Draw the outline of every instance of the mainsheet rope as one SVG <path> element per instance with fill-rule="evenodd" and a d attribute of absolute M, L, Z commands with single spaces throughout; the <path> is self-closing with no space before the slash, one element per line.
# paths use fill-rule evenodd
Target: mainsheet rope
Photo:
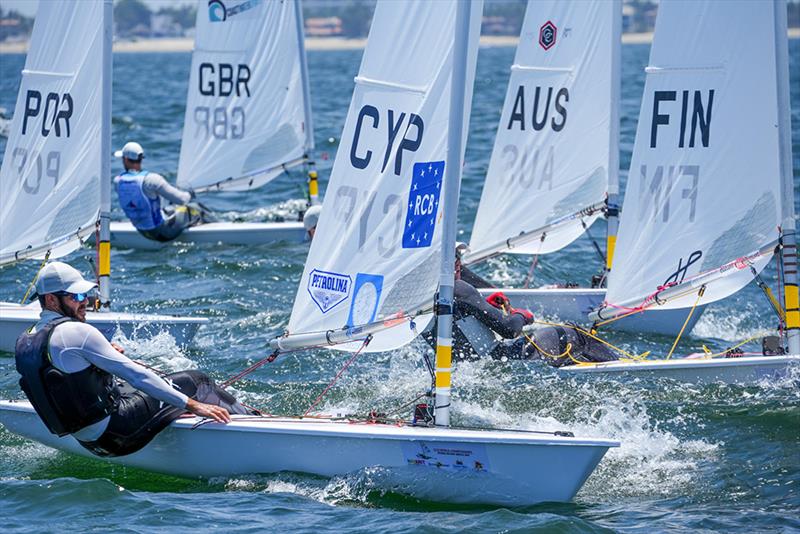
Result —
<path fill-rule="evenodd" d="M 43 260 L 36 272 L 36 273 L 28 286 L 20 304 L 22 306 L 24 306 L 29 296 L 32 289 L 37 281 L 42 269 L 44 268 L 51 254 L 51 250 L 48 250 L 45 255 Z"/>

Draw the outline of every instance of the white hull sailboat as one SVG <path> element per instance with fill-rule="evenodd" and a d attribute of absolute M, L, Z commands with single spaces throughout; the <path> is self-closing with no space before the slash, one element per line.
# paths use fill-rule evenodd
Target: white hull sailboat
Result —
<path fill-rule="evenodd" d="M 308 240 L 308 236 L 302 222 L 214 222 L 191 227 L 186 230 L 173 241 L 183 243 L 214 244 L 222 243 L 229 245 L 261 245 L 276 242 L 302 243 Z M 170 244 L 149 239 L 140 234 L 130 222 L 115 222 L 110 225 L 111 239 L 115 246 L 126 248 L 131 248 L 149 250 L 157 250 Z"/>
<path fill-rule="evenodd" d="M 143 314 L 112 311 L 106 312 L 95 312 L 89 311 L 86 315 L 86 322 L 97 328 L 109 341 L 119 332 L 128 339 L 142 336 L 151 337 L 162 332 L 168 333 L 178 346 L 188 346 L 201 326 L 208 323 L 208 319 L 199 317 L 184 317 L 155 314 Z M 0 302 L 0 351 L 14 353 L 16 341 L 19 336 L 38 322 L 41 309 L 37 302 L 24 306 L 13 303 Z"/>
<path fill-rule="evenodd" d="M 309 155 L 314 146 L 309 84 L 304 41 L 301 2 L 250 2 L 228 12 L 222 2 L 211 3 L 201 0 L 197 4 L 196 33 L 176 184 L 181 188 L 194 190 L 203 200 L 216 193 L 228 191 L 252 191 L 265 185 L 292 167 L 309 163 Z M 302 242 L 309 239 L 301 221 L 269 222 L 218 221 L 203 224 L 186 229 L 175 241 L 186 243 L 218 243 L 234 245 L 257 245 L 279 241 Z M 111 239 L 115 246 L 142 249 L 159 249 L 168 244 L 146 239 L 129 222 L 116 222 L 111 224 Z M 309 170 L 309 196 L 311 203 L 318 203 L 318 187 L 316 170 Z"/>
<path fill-rule="evenodd" d="M 533 255 L 534 266 L 541 257 L 564 248 L 585 233 L 605 212 L 608 222 L 607 243 L 604 268 L 611 269 L 619 208 L 619 95 L 620 91 L 621 1 L 573 3 L 554 1 L 529 1 L 483 191 L 465 260 L 467 266 L 500 254 Z M 607 296 L 604 288 L 570 287 L 526 287 L 536 272 L 532 266 L 524 288 L 501 288 L 514 307 L 525 308 L 549 318 L 586 324 L 588 313 L 602 304 Z M 649 316 L 633 315 L 613 324 L 617 330 L 675 335 L 681 328 L 687 316 L 685 311 L 659 312 Z M 702 314 L 702 308 L 694 311 L 689 330 Z M 487 296 L 498 289 L 480 291 Z"/>
<path fill-rule="evenodd" d="M 289 334 L 269 342 L 275 353 L 323 345 L 342 350 L 371 352 L 401 347 L 416 337 L 411 313 L 421 329 L 431 320 L 430 308 L 436 288 L 452 295 L 454 254 L 458 192 L 474 76 L 480 23 L 481 2 L 415 0 L 402 3 L 378 2 L 342 139 L 354 140 L 362 113 L 380 114 L 399 105 L 408 110 L 396 118 L 417 124 L 419 136 L 406 132 L 412 154 L 383 170 L 377 157 L 360 168 L 351 164 L 349 143 L 342 144 L 331 177 L 332 188 L 369 188 L 381 204 L 402 194 L 400 206 L 425 203 L 425 216 L 408 226 L 406 238 L 391 242 L 380 231 L 363 233 L 364 225 L 348 225 L 341 212 L 324 207 L 320 228 L 313 241 L 289 325 Z M 449 348 L 441 330 L 450 318 L 441 302 L 437 308 L 439 328 L 433 410 L 419 421 L 390 424 L 311 417 L 297 418 L 238 416 L 227 426 L 192 418 L 177 420 L 139 452 L 109 461 L 155 471 L 190 477 L 207 477 L 290 471 L 335 476 L 378 467 L 397 474 L 401 483 L 392 487 L 419 497 L 444 502 L 519 505 L 571 500 L 609 448 L 620 445 L 614 440 L 574 438 L 570 433 L 517 430 L 475 430 L 449 426 L 450 372 Z M 0 422 L 11 431 L 65 451 L 87 455 L 72 437 L 59 439 L 47 432 L 28 402 L 0 402 Z M 367 229 L 395 223 L 396 217 L 373 209 L 364 218 Z M 376 152 L 386 150 L 387 136 L 370 136 L 369 141 Z M 415 273 L 416 294 L 402 283 Z M 378 262 L 376 254 L 395 257 L 393 262 Z M 354 287 L 350 289 L 350 268 L 356 269 Z M 213 454 L 222 450 L 238 452 L 226 455 Z M 359 247 L 359 238 L 364 237 L 367 246 Z M 417 176 L 429 171 L 426 181 Z"/>
<path fill-rule="evenodd" d="M 183 346 L 190 341 L 205 318 L 134 314 L 110 311 L 110 249 L 107 237 L 110 207 L 110 182 L 99 177 L 110 176 L 109 160 L 102 155 L 110 153 L 111 59 L 111 33 L 104 34 L 99 20 L 76 20 L 79 9 L 73 5 L 62 5 L 54 16 L 52 6 L 41 10 L 25 66 L 10 135 L 0 173 L 0 195 L 4 200 L 0 205 L 0 265 L 11 264 L 27 259 L 56 259 L 70 254 L 81 246 L 81 240 L 99 230 L 101 236 L 98 257 L 101 312 L 88 312 L 88 321 L 97 326 L 109 339 L 119 329 L 125 334 L 167 331 Z M 39 303 L 27 304 L 0 303 L 0 350 L 13 352 L 17 337 L 39 320 Z M 43 115 L 45 97 L 50 106 L 61 106 L 49 112 L 58 119 L 49 124 Z M 71 43 L 67 51 L 62 41 Z"/>
<path fill-rule="evenodd" d="M 369 424 L 321 418 L 284 418 L 233 416 L 233 421 L 225 426 L 191 417 L 177 420 L 142 450 L 128 456 L 109 459 L 113 463 L 182 477 L 206 478 L 293 471 L 328 477 L 357 473 L 365 468 L 378 467 L 393 472 L 397 480 L 406 481 L 399 488 L 412 488 L 411 493 L 418 498 L 457 503 L 477 503 L 504 506 L 521 506 L 544 502 L 565 502 L 571 500 L 600 461 L 608 448 L 618 446 L 618 442 L 598 439 L 583 439 L 546 433 L 428 428 L 375 423 Z M 72 437 L 59 438 L 48 431 L 28 402 L 0 401 L 0 421 L 9 431 L 57 449 L 89 457 L 93 456 Z M 210 458 L 210 451 L 237 451 L 233 454 L 214 454 Z"/>
<path fill-rule="evenodd" d="M 628 359 L 616 362 L 563 366 L 562 372 L 633 376 L 664 376 L 691 382 L 721 381 L 750 383 L 766 378 L 791 375 L 800 367 L 800 318 L 791 148 L 786 3 L 776 0 L 771 2 L 747 1 L 732 3 L 661 3 L 659 9 L 628 184 L 625 215 L 621 219 L 616 262 L 608 281 L 608 300 L 623 304 L 619 308 L 601 306 L 589 316 L 598 322 L 613 321 L 631 307 L 644 312 L 700 306 L 730 296 L 752 282 L 774 257 L 777 262 L 785 302 L 779 303 L 763 280 L 759 285 L 770 300 L 779 326 L 776 346 L 755 354 L 748 351 L 671 357 L 679 340 L 674 342 L 670 353 L 660 359 Z M 744 117 L 740 112 L 758 101 L 760 113 Z"/>

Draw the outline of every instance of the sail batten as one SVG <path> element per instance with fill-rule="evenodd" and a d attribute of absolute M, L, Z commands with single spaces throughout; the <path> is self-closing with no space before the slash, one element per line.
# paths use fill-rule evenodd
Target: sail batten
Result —
<path fill-rule="evenodd" d="M 300 11 L 295 2 L 240 2 L 227 10 L 230 15 L 220 19 L 218 4 L 208 6 L 202 0 L 198 6 L 195 48 L 193 52 L 177 179 L 179 186 L 197 191 L 248 190 L 263 186 L 282 172 L 264 172 L 305 157 L 313 144 L 303 42 L 303 36 L 298 34 Z M 260 175 L 258 180 L 249 179 L 254 175 Z"/>
<path fill-rule="evenodd" d="M 665 2 L 660 6 L 646 79 L 617 243 L 615 264 L 609 276 L 607 299 L 611 305 L 634 302 L 670 283 L 712 278 L 699 302 L 695 293 L 660 303 L 661 308 L 680 308 L 709 303 L 729 296 L 748 284 L 756 273 L 766 266 L 778 237 L 781 198 L 778 117 L 775 51 L 774 2 L 743 1 L 733 3 Z M 757 104 L 758 112 L 743 117 L 743 113 Z"/>
<path fill-rule="evenodd" d="M 605 201 L 612 181 L 616 190 L 616 156 L 618 127 L 611 122 L 617 120 L 618 80 L 620 36 L 621 5 L 619 1 L 563 2 L 553 1 L 529 1 L 525 16 L 482 194 L 469 242 L 470 250 L 496 253 L 545 254 L 562 249 L 585 232 L 584 224 L 576 220 L 568 228 L 560 221 Z M 542 242 L 532 239 L 526 247 L 516 236 L 538 234 L 545 228 L 557 225 L 562 227 Z M 587 228 L 595 221 L 595 217 L 585 221 Z M 469 261 L 480 261 L 474 253 Z M 503 248 L 503 242 L 516 244 Z"/>

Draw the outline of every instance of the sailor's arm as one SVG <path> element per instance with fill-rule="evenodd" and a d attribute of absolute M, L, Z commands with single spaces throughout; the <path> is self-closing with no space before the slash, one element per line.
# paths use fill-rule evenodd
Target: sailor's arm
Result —
<path fill-rule="evenodd" d="M 191 194 L 176 187 L 171 185 L 165 178 L 158 174 L 150 172 L 145 177 L 143 181 L 143 188 L 146 194 L 153 198 L 157 195 L 162 197 L 172 203 L 182 205 L 189 203 L 191 200 Z"/>
<path fill-rule="evenodd" d="M 455 297 L 461 306 L 465 306 L 474 317 L 502 337 L 508 339 L 516 338 L 522 333 L 522 329 L 526 322 L 524 317 L 515 313 L 507 315 L 487 302 L 474 287 L 461 280 L 457 280 L 454 287 Z"/>

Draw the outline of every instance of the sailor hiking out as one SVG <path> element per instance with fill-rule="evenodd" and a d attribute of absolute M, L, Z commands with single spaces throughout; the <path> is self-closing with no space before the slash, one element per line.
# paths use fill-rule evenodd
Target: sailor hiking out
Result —
<path fill-rule="evenodd" d="M 210 215 L 199 204 L 191 202 L 194 196 L 192 192 L 182 190 L 169 184 L 163 176 L 142 169 L 144 154 L 142 146 L 135 142 L 127 142 L 121 150 L 116 151 L 114 155 L 121 158 L 125 171 L 114 178 L 121 207 L 132 223 L 141 234 L 150 239 L 163 242 L 170 241 L 179 236 L 186 228 L 206 222 L 211 222 Z M 162 207 L 161 197 L 174 205 Z"/>
<path fill-rule="evenodd" d="M 230 413 L 245 414 L 252 413 L 200 371 L 186 371 L 169 374 L 163 377 L 126 357 L 122 348 L 106 340 L 100 331 L 85 322 L 89 294 L 97 285 L 85 280 L 77 270 L 65 263 L 51 262 L 43 268 L 36 283 L 37 294 L 42 308 L 39 322 L 17 339 L 15 358 L 21 387 L 47 428 L 59 436 L 70 434 L 87 449 L 99 456 L 120 456 L 133 453 L 145 446 L 162 430 L 187 411 L 223 423 L 230 422 Z"/>
<path fill-rule="evenodd" d="M 617 359 L 613 352 L 584 334 L 579 329 L 554 326 L 539 326 L 530 334 L 523 334 L 523 327 L 534 323 L 534 316 L 529 310 L 512 308 L 508 297 L 498 290 L 484 299 L 474 286 L 491 287 L 487 282 L 461 265 L 461 257 L 467 248 L 465 244 L 458 244 L 456 251 L 454 297 L 453 356 L 458 360 L 487 357 L 500 360 L 511 359 L 542 359 L 550 365 L 557 367 L 571 363 L 575 360 L 591 362 Z M 426 331 L 425 337 L 430 344 L 433 340 L 431 333 L 436 329 Z"/>

